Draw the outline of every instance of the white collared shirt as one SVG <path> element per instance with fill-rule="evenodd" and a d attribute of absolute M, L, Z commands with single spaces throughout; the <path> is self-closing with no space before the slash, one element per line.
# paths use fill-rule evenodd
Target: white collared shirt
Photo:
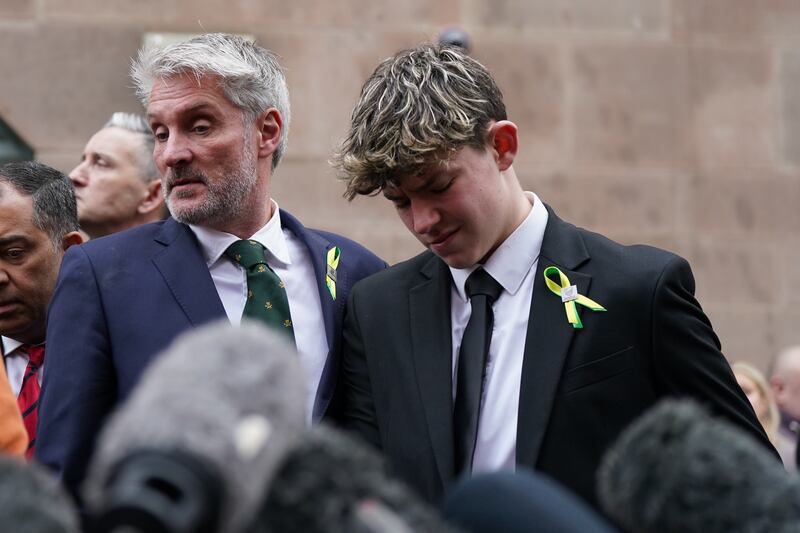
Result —
<path fill-rule="evenodd" d="M 268 223 L 249 238 L 258 242 L 266 248 L 265 255 L 268 264 L 285 285 L 294 331 L 294 335 L 300 362 L 305 371 L 307 386 L 306 405 L 307 421 L 310 426 L 317 391 L 329 350 L 322 312 L 322 308 L 312 261 L 304 244 L 290 230 L 282 228 L 278 204 L 272 200 L 273 215 Z M 194 225 L 189 225 L 199 242 L 213 281 L 230 322 L 236 326 L 240 324 L 247 298 L 247 283 L 245 269 L 224 256 L 225 249 L 240 238 L 230 234 Z"/>
<path fill-rule="evenodd" d="M 29 359 L 27 353 L 18 349 L 24 344 L 8 337 L 0 337 L 5 357 L 5 363 L 9 383 L 15 396 L 18 396 L 20 391 Z M 44 362 L 35 376 L 41 387 L 42 381 Z"/>
<path fill-rule="evenodd" d="M 535 193 L 525 192 L 533 207 L 527 217 L 517 228 L 495 251 L 483 267 L 504 289 L 493 305 L 494 321 L 491 343 L 486 365 L 476 446 L 473 462 L 473 473 L 501 470 L 515 470 L 515 458 L 520 385 L 526 336 L 533 294 L 534 279 L 548 216 L 546 209 Z M 468 277 L 480 264 L 466 269 L 450 269 L 454 281 L 451 291 L 452 354 L 453 398 L 456 392 L 458 356 L 462 337 L 471 313 L 471 306 L 465 291 L 465 284 Z"/>

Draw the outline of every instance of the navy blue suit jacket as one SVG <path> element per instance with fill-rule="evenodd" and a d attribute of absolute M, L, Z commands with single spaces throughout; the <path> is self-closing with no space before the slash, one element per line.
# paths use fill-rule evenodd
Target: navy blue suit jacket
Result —
<path fill-rule="evenodd" d="M 161 222 L 150 224 L 71 248 L 65 255 L 48 314 L 46 362 L 40 404 L 35 458 L 59 474 L 66 486 L 74 491 L 82 480 L 98 433 L 106 417 L 114 406 L 128 397 L 149 362 L 180 333 L 226 316 L 198 242 L 189 227 L 170 218 Z M 349 290 L 356 281 L 386 266 L 384 262 L 356 243 L 335 234 L 307 229 L 288 213 L 281 211 L 281 224 L 305 244 L 312 259 L 318 286 L 329 349 L 313 412 L 314 422 L 319 421 L 328 408 L 333 395 L 339 361 L 343 312 Z M 327 250 L 336 245 L 342 250 L 337 271 L 337 299 L 332 298 L 325 284 Z"/>

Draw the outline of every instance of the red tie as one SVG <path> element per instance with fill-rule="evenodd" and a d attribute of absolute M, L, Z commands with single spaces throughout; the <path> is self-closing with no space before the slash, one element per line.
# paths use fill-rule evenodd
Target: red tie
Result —
<path fill-rule="evenodd" d="M 29 444 L 26 452 L 26 456 L 29 460 L 33 455 L 35 444 L 36 430 L 38 418 L 38 404 L 40 392 L 40 386 L 37 377 L 38 371 L 42 364 L 44 357 L 44 345 L 35 346 L 23 345 L 19 348 L 28 354 L 29 360 L 24 376 L 17 400 L 21 412 L 23 417 L 23 422 L 29 437 Z"/>

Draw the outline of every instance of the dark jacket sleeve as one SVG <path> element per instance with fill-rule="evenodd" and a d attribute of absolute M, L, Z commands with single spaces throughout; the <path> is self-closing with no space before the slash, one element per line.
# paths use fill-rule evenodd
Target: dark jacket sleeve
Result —
<path fill-rule="evenodd" d="M 729 364 L 721 352 L 719 339 L 713 331 L 709 320 L 694 297 L 695 283 L 689 264 L 676 255 L 673 260 L 667 263 L 656 285 L 652 310 L 653 349 L 654 365 L 657 381 L 663 389 L 663 394 L 673 396 L 689 396 L 707 406 L 714 414 L 727 420 L 745 431 L 777 455 L 746 397 L 737 383 Z"/>
<path fill-rule="evenodd" d="M 49 308 L 46 338 L 46 359 L 40 403 L 35 456 L 38 461 L 52 469 L 75 496 L 83 478 L 97 434 L 116 397 L 116 378 L 109 354 L 110 350 L 104 315 L 104 307 L 89 258 L 80 245 L 69 249 L 65 255 L 53 297 Z"/>
<path fill-rule="evenodd" d="M 381 449 L 379 430 L 377 424 L 372 388 L 358 315 L 358 302 L 359 286 L 357 285 L 349 295 L 343 330 L 343 346 L 340 391 L 341 391 L 342 411 L 341 423 L 344 428 L 354 433 L 377 448 Z"/>

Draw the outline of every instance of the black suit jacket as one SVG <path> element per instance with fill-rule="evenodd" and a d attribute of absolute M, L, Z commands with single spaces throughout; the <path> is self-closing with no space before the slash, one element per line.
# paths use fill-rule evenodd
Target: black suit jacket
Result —
<path fill-rule="evenodd" d="M 766 436 L 720 351 L 719 341 L 694 295 L 694 281 L 688 262 L 674 254 L 647 246 L 624 246 L 560 220 L 548 206 L 549 217 L 539 257 L 526 336 L 519 403 L 516 451 L 516 463 L 543 471 L 594 504 L 595 473 L 604 451 L 631 421 L 664 396 L 691 396 L 771 448 Z M 361 281 L 351 291 L 344 327 L 343 373 L 344 425 L 381 449 L 388 459 L 390 469 L 430 501 L 438 501 L 454 479 L 450 306 L 451 276 L 446 264 L 430 252 L 425 253 Z M 578 305 L 584 329 L 574 329 L 568 324 L 563 302 L 546 288 L 542 271 L 553 264 L 561 269 L 581 293 L 603 305 L 608 312 L 592 312 Z"/>

